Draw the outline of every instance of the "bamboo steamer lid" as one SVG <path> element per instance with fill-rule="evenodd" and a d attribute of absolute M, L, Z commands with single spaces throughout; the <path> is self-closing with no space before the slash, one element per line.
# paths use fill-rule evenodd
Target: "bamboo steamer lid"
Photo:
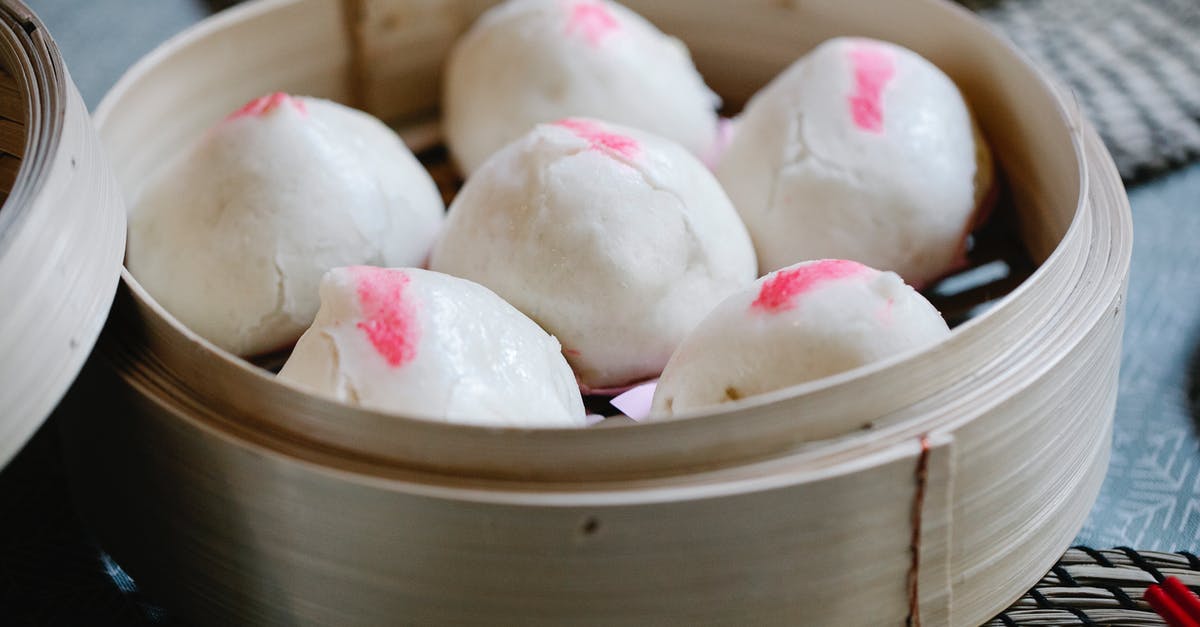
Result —
<path fill-rule="evenodd" d="M 0 191 L 5 202 L 0 210 L 0 293 L 5 294 L 6 308 L 0 323 L 0 468 L 10 460 L 49 415 L 78 373 L 99 335 L 115 292 L 125 239 L 125 212 L 117 187 L 103 157 L 84 104 L 71 81 L 56 47 L 35 15 L 17 0 L 0 2 Z"/>
<path fill-rule="evenodd" d="M 125 272 L 112 314 L 92 360 L 62 408 L 64 449 L 79 509 L 99 539 L 142 585 L 187 619 L 208 624 L 837 624 L 977 625 L 1023 593 L 1070 543 L 1094 500 L 1107 465 L 1131 241 L 1127 202 L 1111 160 L 1073 104 L 1011 48 L 964 11 L 940 0 L 631 1 L 626 4 L 687 43 L 709 83 L 730 102 L 739 103 L 807 49 L 829 36 L 852 34 L 880 37 L 913 48 L 945 69 L 968 95 L 1002 165 L 1020 227 L 1019 246 L 1037 268 L 984 313 L 960 325 L 945 343 L 841 375 L 749 399 L 689 419 L 579 431 L 487 429 L 430 423 L 345 407 L 284 388 L 265 371 L 222 352 L 175 321 Z M 153 168 L 230 109 L 269 90 L 340 99 L 394 122 L 416 148 L 436 156 L 440 64 L 453 41 L 491 1 L 476 0 L 259 0 L 218 15 L 168 42 L 129 71 L 97 111 L 97 123 L 124 198 L 132 198 Z M 116 409 L 97 421 L 96 406 Z"/>

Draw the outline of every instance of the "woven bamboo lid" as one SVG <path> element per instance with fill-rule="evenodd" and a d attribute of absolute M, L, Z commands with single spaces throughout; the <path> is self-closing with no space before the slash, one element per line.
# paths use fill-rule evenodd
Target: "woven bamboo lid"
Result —
<path fill-rule="evenodd" d="M 0 467 L 6 464 L 47 417 L 77 375 L 99 335 L 115 292 L 124 247 L 125 217 L 122 201 L 99 146 L 85 107 L 68 74 L 54 42 L 36 16 L 18 0 L 0 1 L 0 192 L 5 200 L 0 212 L 0 291 L 8 301 L 0 325 Z"/>

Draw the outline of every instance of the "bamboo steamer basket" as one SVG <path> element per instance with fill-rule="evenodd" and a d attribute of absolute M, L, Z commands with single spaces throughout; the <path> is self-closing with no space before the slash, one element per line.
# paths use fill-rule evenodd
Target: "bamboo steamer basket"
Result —
<path fill-rule="evenodd" d="M 834 377 L 743 400 L 687 419 L 577 431 L 493 429 L 439 424 L 344 407 L 276 384 L 269 372 L 222 352 L 175 321 L 124 271 L 113 311 L 95 354 L 61 410 L 64 447 L 78 507 L 97 538 L 135 578 L 179 618 L 199 624 L 508 624 L 969 625 L 984 622 L 1034 584 L 1075 537 L 1097 493 L 1108 462 L 1131 239 L 1128 205 L 1112 161 L 1076 108 L 1009 46 L 963 10 L 938 0 L 632 1 L 626 4 L 687 43 L 711 86 L 736 105 L 819 40 L 844 33 L 881 37 L 913 48 L 945 69 L 968 95 L 1003 167 L 1021 234 L 1010 245 L 1028 253 L 1037 269 L 985 312 L 960 325 L 939 345 Z M 134 198 L 149 172 L 232 108 L 269 90 L 283 90 L 346 101 L 393 122 L 422 154 L 436 154 L 439 71 L 451 43 L 491 1 L 475 0 L 264 0 L 225 12 L 172 39 L 131 69 L 102 103 L 95 117 L 125 199 Z"/>
<path fill-rule="evenodd" d="M 37 18 L 18 1 L 0 1 L 0 200 L 0 290 L 6 301 L 0 324 L 0 468 L 4 467 L 49 415 L 80 370 L 101 331 L 117 285 L 125 234 L 125 213 L 115 181 L 99 151 L 99 143 L 85 107 L 68 74 L 55 45 Z"/>

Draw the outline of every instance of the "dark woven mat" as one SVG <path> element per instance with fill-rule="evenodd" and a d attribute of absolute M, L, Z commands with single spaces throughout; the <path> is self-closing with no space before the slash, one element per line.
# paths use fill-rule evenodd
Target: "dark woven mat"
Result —
<path fill-rule="evenodd" d="M 988 626 L 1017 625 L 1039 626 L 1106 625 L 1139 626 L 1165 624 L 1142 597 L 1148 586 L 1162 581 L 1165 577 L 1174 576 L 1194 592 L 1200 592 L 1200 558 L 1191 552 L 1168 553 L 1137 551 L 1126 547 L 1100 551 L 1086 547 L 1076 547 L 1069 550 L 1052 570 L 1028 593 L 1009 609 L 990 622 Z"/>
<path fill-rule="evenodd" d="M 1088 117 L 1096 125 L 1126 181 L 1146 178 L 1200 157 L 1200 3 L 1196 0 L 963 0 L 1031 57 L 1072 89 Z"/>

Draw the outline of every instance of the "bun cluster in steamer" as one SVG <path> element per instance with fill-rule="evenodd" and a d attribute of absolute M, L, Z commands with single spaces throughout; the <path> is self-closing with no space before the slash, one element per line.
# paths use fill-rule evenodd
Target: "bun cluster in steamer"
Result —
<path fill-rule="evenodd" d="M 151 179 L 131 210 L 127 266 L 152 296 L 187 327 L 216 346 L 248 359 L 292 347 L 279 381 L 348 404 L 423 419 L 488 426 L 571 427 L 588 425 L 581 394 L 614 394 L 659 378 L 648 419 L 690 414 L 837 373 L 935 343 L 950 332 L 941 315 L 910 285 L 927 286 L 963 262 L 969 233 L 986 213 L 994 182 L 992 157 L 953 81 L 925 59 L 892 43 L 856 38 L 830 39 L 799 59 L 751 99 L 726 137 L 716 110 L 720 101 L 704 83 L 683 45 L 628 9 L 607 0 L 510 0 L 488 10 L 454 47 L 444 77 L 443 122 L 448 148 L 468 179 L 446 212 L 433 180 L 393 130 L 366 114 L 329 101 L 276 93 L 257 99 L 214 126 Z"/>

